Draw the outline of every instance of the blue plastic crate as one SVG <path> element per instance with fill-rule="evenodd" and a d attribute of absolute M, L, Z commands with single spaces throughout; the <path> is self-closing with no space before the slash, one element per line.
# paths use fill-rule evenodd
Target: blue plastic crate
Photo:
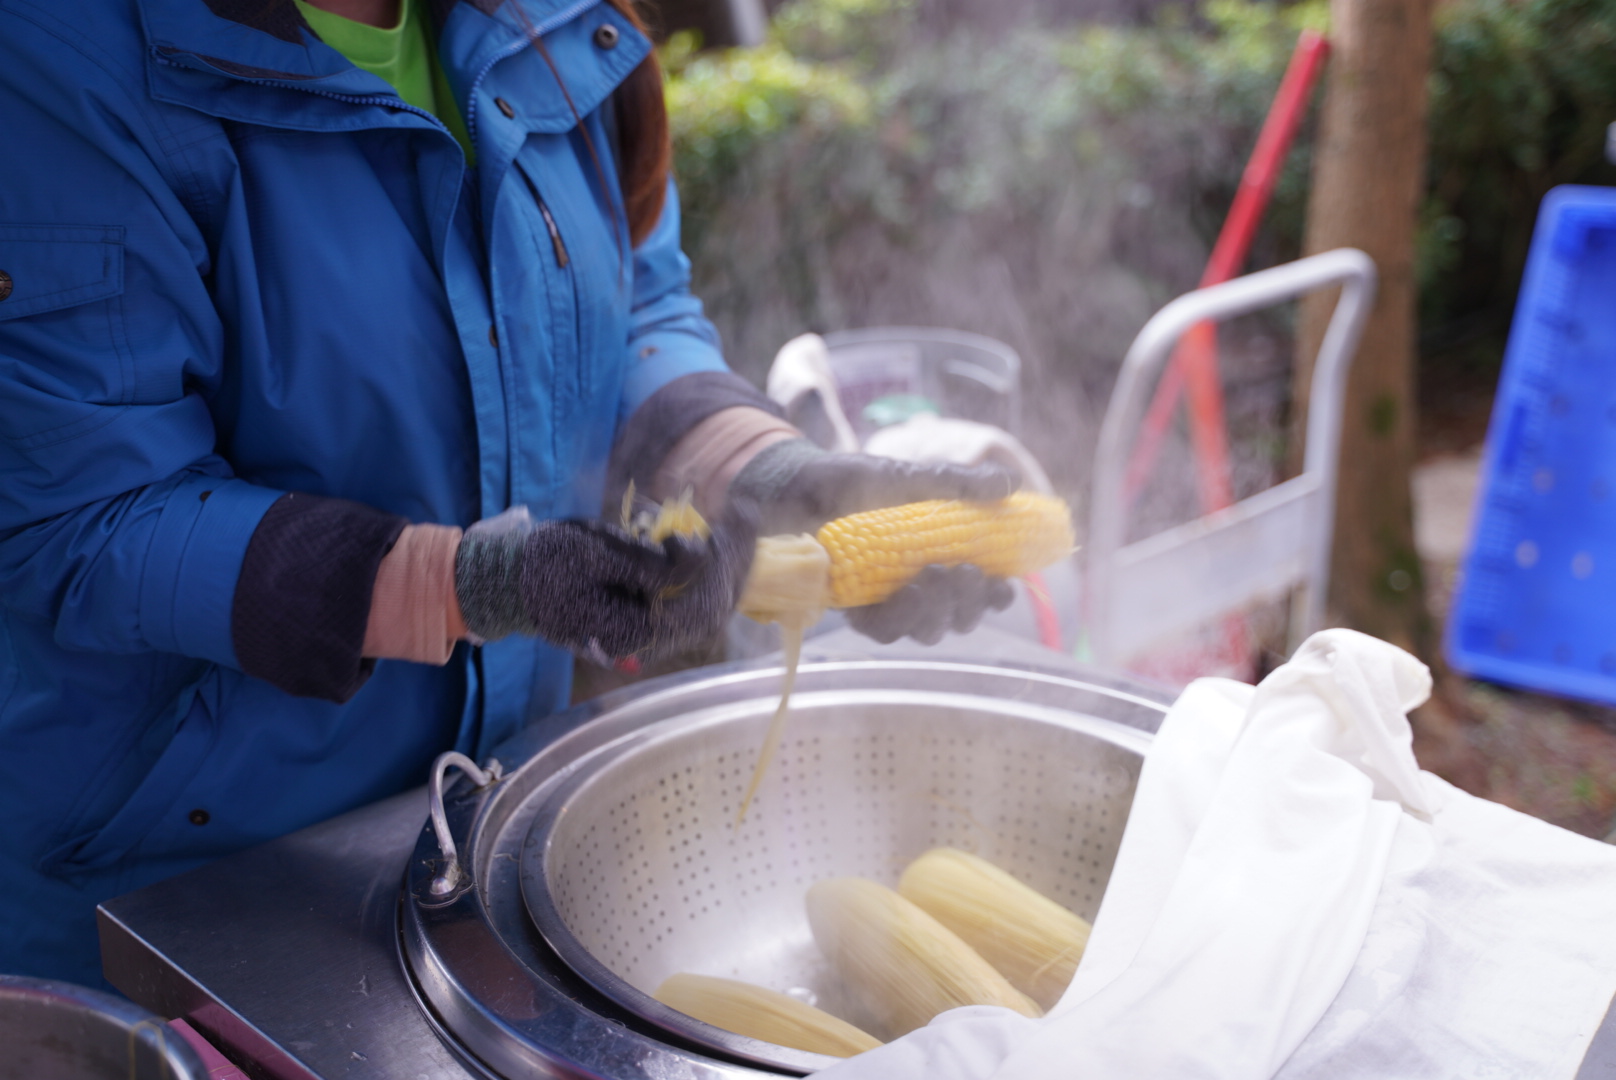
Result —
<path fill-rule="evenodd" d="M 1480 499 L 1459 592 L 1448 626 L 1446 652 L 1454 668 L 1485 679 L 1616 704 L 1616 189 L 1566 185 L 1550 192 L 1541 208 L 1516 309 L 1487 440 Z"/>

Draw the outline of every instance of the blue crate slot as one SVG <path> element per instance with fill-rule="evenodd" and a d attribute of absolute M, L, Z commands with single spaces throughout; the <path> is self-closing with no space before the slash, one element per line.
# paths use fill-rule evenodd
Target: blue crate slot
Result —
<path fill-rule="evenodd" d="M 1480 499 L 1458 593 L 1448 624 L 1445 648 L 1452 667 L 1476 677 L 1576 697 L 1616 704 L 1616 189 L 1566 185 L 1550 191 L 1541 208 L 1512 325 L 1485 450 Z"/>

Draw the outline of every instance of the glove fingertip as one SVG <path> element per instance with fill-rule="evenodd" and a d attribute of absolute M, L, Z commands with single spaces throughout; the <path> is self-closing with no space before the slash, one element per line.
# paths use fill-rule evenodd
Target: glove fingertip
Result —
<path fill-rule="evenodd" d="M 995 464 L 985 464 L 973 467 L 972 474 L 965 481 L 971 492 L 966 498 L 978 501 L 995 501 L 1007 498 L 1021 488 L 1023 480 L 1019 472 L 1011 468 Z"/>
<path fill-rule="evenodd" d="M 925 621 L 922 625 L 911 630 L 910 635 L 917 642 L 926 646 L 934 646 L 940 642 L 948 629 L 949 620 L 942 618 L 933 618 Z"/>
<path fill-rule="evenodd" d="M 955 580 L 961 588 L 980 591 L 986 588 L 989 580 L 979 566 L 973 563 L 963 563 L 953 568 L 952 573 Z"/>
<path fill-rule="evenodd" d="M 881 617 L 878 605 L 869 607 L 850 609 L 846 614 L 848 624 L 856 631 L 882 645 L 892 644 L 902 636 L 902 630 L 892 626 L 889 620 Z"/>

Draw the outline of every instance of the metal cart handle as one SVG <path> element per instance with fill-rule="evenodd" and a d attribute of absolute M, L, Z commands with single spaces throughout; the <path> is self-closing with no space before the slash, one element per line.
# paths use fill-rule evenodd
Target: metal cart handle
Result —
<path fill-rule="evenodd" d="M 1375 293 L 1376 269 L 1369 255 L 1344 247 L 1185 294 L 1166 305 L 1142 328 L 1124 359 L 1102 427 L 1094 465 L 1087 551 L 1088 627 L 1096 661 L 1114 667 L 1150 632 L 1152 622 L 1163 632 L 1295 584 L 1304 584 L 1297 638 L 1323 626 L 1333 520 L 1338 451 L 1347 374 Z M 1181 336 L 1195 325 L 1250 313 L 1338 283 L 1343 288 L 1317 355 L 1309 402 L 1302 475 L 1226 509 L 1132 545 L 1124 545 L 1127 510 L 1124 488 L 1124 466 L 1149 386 Z M 1239 554 L 1261 538 L 1287 554 L 1269 566 L 1241 571 Z"/>

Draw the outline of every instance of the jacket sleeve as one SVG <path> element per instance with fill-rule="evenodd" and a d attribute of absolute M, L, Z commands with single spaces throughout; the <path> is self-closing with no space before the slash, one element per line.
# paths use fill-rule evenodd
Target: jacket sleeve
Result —
<path fill-rule="evenodd" d="M 73 34 L 36 10 L 0 14 L 6 57 L 0 68 L 0 107 L 7 148 L 0 159 L 0 369 L 0 602 L 19 616 L 48 624 L 63 648 L 125 653 L 153 650 L 188 655 L 275 678 L 270 668 L 309 643 L 288 643 L 263 627 L 306 625 L 307 613 L 242 610 L 237 586 L 258 526 L 286 493 L 238 479 L 220 452 L 210 401 L 222 391 L 226 328 L 210 297 L 211 263 L 197 188 L 165 152 L 198 137 L 203 118 L 168 114 L 145 96 L 134 72 L 115 71 L 72 44 Z M 307 500 L 278 512 L 272 546 L 259 545 L 261 573 L 287 575 L 286 554 L 315 564 L 332 553 L 287 541 L 299 518 L 330 532 L 333 500 Z M 374 511 L 353 509 L 368 525 L 334 530 L 337 541 L 366 549 L 345 564 L 373 570 L 403 522 L 369 520 Z M 369 600 L 367 578 L 362 588 L 320 603 L 346 607 L 344 626 L 357 625 L 347 683 L 287 690 L 338 697 L 357 688 L 364 616 L 347 610 Z M 257 604 L 274 603 L 274 591 L 259 583 Z"/>
<path fill-rule="evenodd" d="M 634 253 L 634 295 L 629 343 L 630 355 L 619 413 L 618 433 L 608 474 L 608 502 L 613 501 L 631 479 L 644 491 L 663 460 L 680 438 L 707 417 L 730 407 L 749 406 L 779 414 L 779 410 L 763 393 L 727 367 L 716 330 L 703 313 L 702 302 L 690 293 L 690 263 L 681 248 L 678 194 L 671 178 L 661 218 Z"/>
<path fill-rule="evenodd" d="M 661 218 L 633 253 L 633 289 L 629 341 L 630 354 L 619 412 L 620 425 L 660 388 L 682 376 L 697 373 L 728 373 L 716 329 L 704 315 L 702 303 L 690 291 L 690 263 L 680 247 L 680 216 L 677 189 L 670 178 Z"/>

